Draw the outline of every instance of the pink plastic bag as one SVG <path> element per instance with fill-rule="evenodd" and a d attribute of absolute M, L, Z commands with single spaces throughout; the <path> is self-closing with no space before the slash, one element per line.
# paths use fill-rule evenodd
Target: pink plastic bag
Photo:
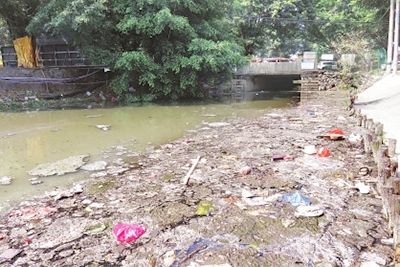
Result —
<path fill-rule="evenodd" d="M 119 243 L 123 244 L 130 243 L 135 241 L 146 232 L 145 228 L 143 226 L 136 224 L 130 224 L 118 223 L 112 230 L 113 234 Z"/>

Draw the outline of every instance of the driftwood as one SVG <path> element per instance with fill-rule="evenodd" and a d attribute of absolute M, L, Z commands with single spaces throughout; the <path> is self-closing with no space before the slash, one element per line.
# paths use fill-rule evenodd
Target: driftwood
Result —
<path fill-rule="evenodd" d="M 205 245 L 201 247 L 188 254 L 188 255 L 179 261 L 179 264 L 181 264 L 188 260 L 189 259 L 194 255 L 199 252 L 207 248 L 209 246 Z"/>
<path fill-rule="evenodd" d="M 199 155 L 188 172 L 185 177 L 183 181 L 184 186 L 189 184 L 189 179 L 191 175 L 195 169 L 199 162 L 201 157 Z"/>

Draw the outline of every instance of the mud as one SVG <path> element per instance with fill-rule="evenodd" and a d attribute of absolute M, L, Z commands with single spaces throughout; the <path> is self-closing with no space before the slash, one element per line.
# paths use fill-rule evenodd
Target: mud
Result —
<path fill-rule="evenodd" d="M 0 255 L 10 249 L 21 249 L 19 254 L 0 261 L 1 266 L 189 266 L 236 266 L 358 266 L 386 266 L 393 262 L 394 252 L 387 229 L 387 221 L 383 216 L 380 196 L 376 193 L 377 173 L 372 157 L 364 155 L 362 142 L 324 140 L 316 136 L 327 134 L 333 128 L 341 128 L 347 137 L 353 134 L 363 134 L 366 130 L 356 126 L 356 119 L 348 116 L 346 102 L 349 98 L 347 92 L 337 91 L 319 92 L 298 106 L 272 110 L 258 119 L 233 118 L 217 123 L 203 123 L 183 138 L 158 147 L 151 147 L 141 155 L 125 150 L 118 161 L 109 162 L 105 170 L 86 173 L 91 178 L 69 188 L 60 188 L 43 196 L 37 196 L 20 204 L 2 215 L 0 221 Z M 306 218 L 295 218 L 296 207 L 282 200 L 281 195 L 297 192 L 309 199 L 313 205 L 323 210 L 323 216 Z M 119 245 L 112 234 L 112 229 L 118 222 L 142 224 L 148 231 L 133 244 Z M 328 147 L 331 155 L 326 158 L 304 154 L 304 146 Z M 198 156 L 202 157 L 185 186 L 182 182 Z M 354 185 L 360 181 L 371 188 L 368 194 L 362 194 Z M 293 161 L 272 160 L 272 155 L 291 155 Z M 104 155 L 104 161 L 120 152 L 111 147 Z M 57 208 L 56 212 L 37 213 L 39 207 Z M 373 169 L 368 175 L 359 174 L 360 168 L 365 166 Z M 241 173 L 244 167 L 249 167 L 250 172 Z"/>

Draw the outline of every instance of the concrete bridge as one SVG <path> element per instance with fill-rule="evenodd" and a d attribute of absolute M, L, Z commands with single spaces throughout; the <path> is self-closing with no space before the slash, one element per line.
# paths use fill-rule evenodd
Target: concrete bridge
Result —
<path fill-rule="evenodd" d="M 295 95 L 296 92 L 299 96 L 301 90 L 300 86 L 302 78 L 306 72 L 300 68 L 303 66 L 301 61 L 279 62 L 262 62 L 251 62 L 248 66 L 234 71 L 235 78 L 232 80 L 231 91 L 232 100 L 243 100 L 248 101 L 262 99 L 268 99 L 277 95 L 287 94 L 288 95 Z M 311 72 L 316 73 L 316 70 L 307 70 L 307 74 Z"/>
<path fill-rule="evenodd" d="M 263 61 L 261 62 L 252 62 L 247 66 L 243 68 L 239 69 L 235 71 L 235 75 L 250 75 L 254 76 L 259 75 L 270 75 L 274 76 L 279 75 L 301 75 L 301 61 L 279 62 L 275 62 Z"/>

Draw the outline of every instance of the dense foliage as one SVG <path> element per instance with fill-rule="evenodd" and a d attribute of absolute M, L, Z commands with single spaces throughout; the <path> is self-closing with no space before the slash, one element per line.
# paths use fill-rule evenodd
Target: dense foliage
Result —
<path fill-rule="evenodd" d="M 366 52 L 386 46 L 389 0 L 156 0 L 10 0 L 1 0 L 0 17 L 7 27 L 12 38 L 22 36 L 28 33 L 32 35 L 62 36 L 68 39 L 96 63 L 103 64 L 111 67 L 118 77 L 112 84 L 113 89 L 120 95 L 125 95 L 133 101 L 141 100 L 176 99 L 199 97 L 206 95 L 206 88 L 215 87 L 230 78 L 232 68 L 246 64 L 246 56 L 287 56 L 305 51 L 312 51 L 341 54 L 346 53 L 356 53 L 361 59 Z"/>
<path fill-rule="evenodd" d="M 41 0 L 0 0 L 0 18 L 7 27 L 9 34 L 12 39 L 20 37 L 27 35 L 26 27 L 27 27 L 33 17 L 36 13 L 37 9 L 41 2 Z M 0 37 L 7 38 L 4 32 Z M 1 42 L 1 44 L 5 42 L 4 38 Z"/>
<path fill-rule="evenodd" d="M 237 23 L 241 39 L 247 54 L 254 54 L 258 53 L 262 55 L 273 56 L 293 54 L 297 52 L 309 51 L 338 52 L 338 38 L 357 32 L 356 36 L 363 36 L 371 49 L 385 47 L 387 38 L 389 0 L 273 0 L 236 0 L 236 12 L 232 14 Z"/>
<path fill-rule="evenodd" d="M 231 23 L 225 19 L 224 2 L 219 0 L 198 1 L 194 0 L 171 0 L 155 1 L 151 0 L 133 1 L 120 0 L 116 1 L 94 0 L 58 0 L 51 2 L 43 7 L 32 22 L 28 29 L 32 32 L 39 34 L 44 28 L 47 34 L 57 35 L 62 34 L 72 38 L 74 43 L 93 59 L 97 62 L 111 66 L 115 69 L 120 76 L 112 84 L 116 92 L 122 94 L 130 89 L 137 92 L 130 97 L 140 97 L 146 100 L 163 99 L 174 99 L 200 97 L 205 95 L 204 86 L 216 86 L 225 77 L 229 77 L 233 67 L 244 64 L 245 60 L 240 46 L 236 44 Z"/>
<path fill-rule="evenodd" d="M 4 21 L 3 22 L 0 18 L 0 47 L 3 46 L 5 46 L 11 43 L 11 37 L 10 39 L 8 28 Z"/>

